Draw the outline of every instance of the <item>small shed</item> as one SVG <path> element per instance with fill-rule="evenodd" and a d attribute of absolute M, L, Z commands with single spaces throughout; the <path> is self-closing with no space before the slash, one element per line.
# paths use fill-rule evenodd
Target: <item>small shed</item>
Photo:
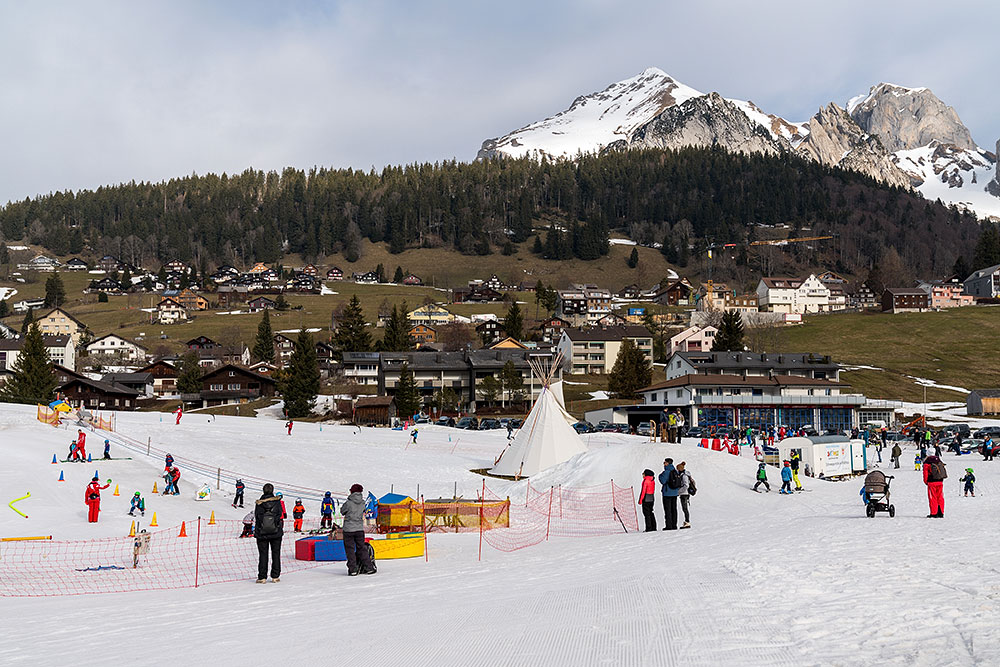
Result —
<path fill-rule="evenodd" d="M 355 404 L 354 413 L 354 422 L 362 425 L 389 425 L 396 416 L 396 406 L 393 396 L 370 396 L 359 398 Z"/>
<path fill-rule="evenodd" d="M 991 415 L 1000 414 L 1000 388 L 993 389 L 976 389 L 971 391 L 967 398 L 967 415 Z"/>
<path fill-rule="evenodd" d="M 867 463 L 863 440 L 851 440 L 843 436 L 819 436 L 817 437 L 793 437 L 784 439 L 777 443 L 778 459 L 775 463 L 780 467 L 783 461 L 790 460 L 792 452 L 796 451 L 800 454 L 802 465 L 800 473 L 804 474 L 804 468 L 808 467 L 811 475 L 815 477 L 832 477 L 849 476 L 858 472 L 865 472 Z"/>

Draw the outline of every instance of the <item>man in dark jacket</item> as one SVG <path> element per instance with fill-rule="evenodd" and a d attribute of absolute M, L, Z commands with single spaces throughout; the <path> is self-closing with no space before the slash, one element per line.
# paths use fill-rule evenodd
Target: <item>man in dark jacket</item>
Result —
<path fill-rule="evenodd" d="M 894 464 L 894 468 L 899 468 L 900 464 L 899 463 L 902 451 L 897 441 L 894 445 L 891 451 L 891 457 Z"/>
<path fill-rule="evenodd" d="M 256 502 L 254 514 L 255 535 L 259 553 L 258 575 L 257 583 L 266 583 L 268 568 L 268 551 L 271 555 L 271 566 L 270 573 L 273 582 L 279 582 L 281 569 L 280 560 L 280 553 L 283 531 L 283 514 L 280 499 L 274 495 L 274 489 L 272 483 L 266 483 L 263 487 L 263 494 Z"/>
<path fill-rule="evenodd" d="M 658 478 L 662 488 L 662 493 L 665 516 L 665 526 L 664 530 L 675 530 L 678 528 L 677 523 L 678 516 L 677 511 L 677 501 L 679 494 L 681 483 L 676 473 L 672 458 L 666 458 L 664 462 L 664 470 L 660 474 Z M 673 486 L 670 484 L 673 480 Z"/>
<path fill-rule="evenodd" d="M 360 484 L 353 484 L 350 489 L 350 494 L 348 498 L 341 506 L 341 511 L 344 518 L 343 533 L 343 540 L 349 576 L 355 576 L 359 574 L 375 574 L 376 570 L 371 560 L 368 546 L 365 541 L 364 519 L 365 507 L 363 488 Z"/>

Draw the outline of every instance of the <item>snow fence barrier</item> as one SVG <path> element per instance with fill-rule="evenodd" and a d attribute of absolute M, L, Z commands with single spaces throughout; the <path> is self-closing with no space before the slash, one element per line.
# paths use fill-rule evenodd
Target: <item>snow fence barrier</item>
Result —
<path fill-rule="evenodd" d="M 26 541 L 0 542 L 0 597 L 31 597 L 189 588 L 210 584 L 256 578 L 258 555 L 256 539 L 241 537 L 243 522 L 235 520 L 219 520 L 213 525 L 202 519 L 185 523 L 187 537 L 180 537 L 181 526 L 159 529 L 132 537 L 69 541 Z M 281 569 L 284 574 L 320 566 L 325 562 L 295 560 L 295 541 L 300 535 L 286 530 L 281 547 Z"/>
<path fill-rule="evenodd" d="M 528 482 L 522 504 L 519 499 L 510 498 L 508 508 L 495 501 L 504 500 L 483 484 L 482 517 L 480 523 L 480 559 L 483 542 L 500 551 L 510 552 L 538 544 L 552 537 L 590 537 L 638 531 L 638 520 L 633 487 L 619 487 L 611 480 L 607 484 L 574 488 L 555 486 L 540 489 L 534 487 Z M 492 513 L 502 510 L 510 512 L 508 528 L 496 526 L 500 518 Z"/>

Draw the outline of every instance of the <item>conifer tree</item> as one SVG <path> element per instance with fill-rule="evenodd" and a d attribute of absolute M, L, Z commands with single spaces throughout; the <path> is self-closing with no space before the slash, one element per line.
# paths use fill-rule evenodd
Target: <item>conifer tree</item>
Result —
<path fill-rule="evenodd" d="M 44 303 L 45 307 L 53 308 L 61 306 L 65 302 L 66 294 L 64 285 L 58 272 L 53 272 L 47 279 L 45 285 L 45 299 Z"/>
<path fill-rule="evenodd" d="M 34 316 L 33 309 L 29 307 L 26 311 L 25 315 L 22 321 L 21 330 L 21 335 L 25 336 L 34 322 Z"/>
<path fill-rule="evenodd" d="M 129 290 L 132 285 L 132 274 L 127 264 L 121 276 L 120 281 L 124 290 Z"/>
<path fill-rule="evenodd" d="M 393 283 L 397 284 L 401 284 L 405 276 L 403 271 L 401 267 L 397 266 L 395 270 L 393 279 Z"/>
<path fill-rule="evenodd" d="M 744 328 L 741 313 L 734 311 L 728 311 L 723 314 L 722 320 L 712 346 L 712 351 L 744 351 Z"/>
<path fill-rule="evenodd" d="M 177 379 L 177 389 L 180 394 L 195 394 L 200 392 L 202 388 L 202 370 L 199 364 L 199 359 L 196 352 L 191 351 L 182 358 Z"/>
<path fill-rule="evenodd" d="M 637 248 L 633 247 L 630 255 L 627 261 L 627 266 L 630 268 L 635 268 L 638 264 L 639 258 Z"/>
<path fill-rule="evenodd" d="M 0 319 L 7 317 L 10 313 L 10 308 L 6 300 L 0 300 Z"/>
<path fill-rule="evenodd" d="M 320 388 L 320 377 L 315 344 L 310 334 L 303 328 L 299 333 L 295 346 L 282 380 L 279 385 L 288 418 L 302 418 L 310 415 Z"/>
<path fill-rule="evenodd" d="M 258 326 L 255 342 L 251 353 L 254 360 L 270 363 L 274 363 L 274 346 L 273 333 L 269 316 L 269 309 L 265 308 Z"/>
<path fill-rule="evenodd" d="M 372 339 L 357 295 L 353 295 L 349 303 L 345 308 L 334 337 L 334 342 L 340 351 L 365 352 L 372 350 Z"/>
<path fill-rule="evenodd" d="M 516 300 L 511 303 L 503 323 L 503 329 L 506 335 L 516 340 L 520 340 L 523 335 L 523 317 L 519 305 Z"/>
<path fill-rule="evenodd" d="M 408 368 L 408 364 L 405 361 L 400 369 L 400 375 L 396 387 L 395 398 L 397 414 L 404 418 L 408 418 L 420 411 L 421 404 L 421 400 L 412 371 Z"/>
<path fill-rule="evenodd" d="M 608 391 L 620 398 L 636 398 L 638 390 L 649 385 L 651 381 L 651 367 L 644 354 L 630 338 L 623 338 L 615 363 L 609 376 Z"/>
<path fill-rule="evenodd" d="M 32 322 L 25 335 L 22 348 L 12 369 L 13 374 L 0 390 L 0 400 L 7 402 L 46 405 L 52 400 L 56 387 L 56 379 L 52 372 L 52 366 L 37 323 Z"/>

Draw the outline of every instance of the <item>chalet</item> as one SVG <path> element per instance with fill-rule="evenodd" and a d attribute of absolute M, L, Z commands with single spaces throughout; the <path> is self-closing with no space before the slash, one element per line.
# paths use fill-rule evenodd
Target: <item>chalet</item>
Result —
<path fill-rule="evenodd" d="M 974 304 L 975 297 L 964 293 L 964 284 L 957 281 L 933 280 L 935 281 L 918 281 L 918 287 L 929 294 L 929 307 L 936 310 L 941 309 L 969 306 Z"/>
<path fill-rule="evenodd" d="M 139 392 L 120 385 L 84 378 L 75 378 L 58 388 L 64 400 L 72 406 L 94 410 L 121 410 L 130 411 L 135 409 L 137 401 L 140 397 Z"/>
<path fill-rule="evenodd" d="M 185 274 L 189 272 L 189 267 L 184 263 L 175 259 L 164 265 L 165 272 L 172 273 Z"/>
<path fill-rule="evenodd" d="M 491 289 L 500 292 L 508 290 L 509 288 L 495 273 L 488 279 L 481 282 L 480 287 Z"/>
<path fill-rule="evenodd" d="M 299 273 L 312 277 L 316 277 L 320 274 L 316 266 L 312 264 L 308 264 L 298 270 L 298 274 Z"/>
<path fill-rule="evenodd" d="M 88 377 L 58 364 L 52 364 L 52 373 L 56 380 L 57 388 L 65 384 L 74 379 L 85 379 Z"/>
<path fill-rule="evenodd" d="M 263 296 L 259 296 L 247 302 L 249 312 L 254 313 L 262 311 L 262 310 L 275 309 L 278 304 L 273 300 Z"/>
<path fill-rule="evenodd" d="M 621 289 L 617 294 L 617 297 L 621 299 L 634 300 L 640 298 L 641 290 L 637 284 L 630 284 Z"/>
<path fill-rule="evenodd" d="M 486 286 L 478 288 L 472 288 L 465 297 L 465 301 L 475 303 L 484 303 L 502 301 L 503 295 L 495 289 Z"/>
<path fill-rule="evenodd" d="M 101 381 L 108 384 L 122 386 L 136 391 L 142 397 L 152 397 L 154 394 L 154 379 L 151 373 L 145 372 L 137 372 L 133 373 L 109 373 L 104 375 L 101 379 Z"/>
<path fill-rule="evenodd" d="M 115 334 L 107 334 L 86 345 L 87 354 L 91 356 L 106 356 L 127 361 L 144 361 L 148 350 L 143 346 Z"/>
<path fill-rule="evenodd" d="M 169 292 L 164 292 L 164 296 L 172 298 L 184 308 L 190 310 L 206 310 L 208 307 L 208 301 L 203 297 L 190 290 L 185 288 L 176 292 L 176 294 Z"/>
<path fill-rule="evenodd" d="M 157 305 L 157 319 L 160 324 L 172 324 L 181 321 L 187 321 L 188 318 L 187 311 L 182 305 L 172 298 L 163 298 Z"/>
<path fill-rule="evenodd" d="M 726 312 L 737 312 L 741 313 L 748 312 L 759 312 L 758 299 L 757 294 L 747 294 L 741 295 L 726 293 L 724 300 L 723 310 Z"/>
<path fill-rule="evenodd" d="M 514 349 L 527 350 L 528 347 L 514 338 L 508 336 L 501 339 L 488 346 L 488 349 Z"/>
<path fill-rule="evenodd" d="M 315 345 L 317 358 L 317 362 L 320 368 L 328 370 L 332 368 L 336 363 L 336 350 L 331 344 L 321 341 L 316 341 Z"/>
<path fill-rule="evenodd" d="M 43 307 L 45 303 L 44 299 L 32 299 L 30 300 L 27 299 L 14 303 L 13 308 L 14 313 L 22 314 L 30 310 L 38 309 Z"/>
<path fill-rule="evenodd" d="M 183 394 L 182 399 L 187 405 L 200 403 L 202 407 L 209 407 L 228 404 L 237 404 L 275 395 L 275 382 L 272 378 L 259 374 L 237 365 L 229 364 L 208 371 L 201 378 L 202 389 L 198 394 Z"/>
<path fill-rule="evenodd" d="M 247 302 L 250 290 L 248 286 L 236 284 L 223 284 L 218 287 L 217 292 L 219 307 L 226 308 L 239 305 Z"/>
<path fill-rule="evenodd" d="M 279 367 L 283 367 L 287 364 L 295 349 L 296 342 L 284 334 L 275 334 L 273 337 L 275 356 L 275 361 Z"/>
<path fill-rule="evenodd" d="M 373 386 L 378 384 L 380 355 L 376 352 L 364 352 L 344 351 L 341 356 L 341 368 L 345 380 L 364 386 Z"/>
<path fill-rule="evenodd" d="M 619 326 L 627 324 L 626 318 L 614 312 L 609 312 L 598 319 L 593 326 L 604 327 Z"/>
<path fill-rule="evenodd" d="M 272 271 L 266 264 L 259 262 L 252 266 L 246 273 L 252 275 L 257 275 L 265 273 Z"/>
<path fill-rule="evenodd" d="M 176 382 L 179 372 L 175 366 L 164 360 L 158 360 L 139 369 L 137 372 L 150 374 L 153 378 L 153 394 L 158 397 L 168 395 L 172 395 L 176 393 Z"/>
<path fill-rule="evenodd" d="M 842 276 L 832 271 L 824 271 L 816 275 L 816 276 L 821 282 L 829 284 L 845 284 L 849 281 Z"/>
<path fill-rule="evenodd" d="M 42 340 L 49 358 L 52 363 L 71 369 L 75 369 L 75 359 L 76 347 L 69 335 L 43 335 Z M 0 369 L 13 370 L 25 342 L 24 338 L 16 339 L 0 339 Z"/>
<path fill-rule="evenodd" d="M 85 331 L 87 330 L 87 326 L 64 310 L 60 308 L 56 308 L 37 320 L 39 328 L 42 334 L 55 335 L 67 335 L 71 338 L 74 345 L 78 344 Z"/>
<path fill-rule="evenodd" d="M 54 272 L 62 265 L 57 259 L 41 255 L 37 255 L 27 262 L 17 265 L 19 270 L 26 271 L 31 271 Z"/>
<path fill-rule="evenodd" d="M 403 279 L 402 283 L 403 285 L 418 286 L 423 285 L 422 279 L 414 274 L 409 274 Z"/>
<path fill-rule="evenodd" d="M 503 332 L 501 323 L 495 319 L 490 319 L 484 321 L 475 327 L 476 331 L 485 346 L 493 343 L 501 337 Z"/>
<path fill-rule="evenodd" d="M 414 341 L 418 349 L 427 344 L 436 342 L 436 330 L 425 324 L 417 324 L 409 329 L 409 335 Z"/>
<path fill-rule="evenodd" d="M 829 286 L 821 281 L 813 274 L 804 279 L 771 277 L 761 278 L 756 289 L 760 311 L 804 314 L 837 310 L 836 304 L 831 305 L 831 291 Z"/>
<path fill-rule="evenodd" d="M 355 405 L 353 421 L 357 424 L 369 426 L 388 425 L 395 419 L 397 414 L 395 402 L 393 396 L 371 396 L 369 397 L 359 397 Z"/>
<path fill-rule="evenodd" d="M 542 322 L 540 326 L 541 337 L 543 341 L 551 343 L 558 340 L 563 329 L 570 326 L 569 322 L 559 317 L 553 316 Z"/>
<path fill-rule="evenodd" d="M 105 277 L 98 280 L 92 281 L 89 286 L 89 290 L 93 291 L 118 294 L 124 292 L 125 286 L 120 281 L 110 277 Z"/>
<path fill-rule="evenodd" d="M 375 284 L 379 282 L 379 277 L 377 273 L 373 271 L 362 273 L 354 273 L 352 276 L 353 281 L 360 284 Z"/>
<path fill-rule="evenodd" d="M 410 322 L 415 325 L 421 324 L 431 326 L 436 326 L 450 323 L 455 321 L 455 316 L 449 311 L 439 304 L 426 304 L 410 311 L 407 315 Z"/>
<path fill-rule="evenodd" d="M 198 336 L 198 337 L 191 339 L 184 344 L 189 350 L 209 350 L 223 347 L 219 343 L 203 335 Z"/>
<path fill-rule="evenodd" d="M 64 267 L 66 270 L 75 271 L 84 271 L 88 270 L 88 266 L 85 261 L 77 257 L 73 257 L 67 261 Z"/>
<path fill-rule="evenodd" d="M 693 304 L 694 300 L 694 288 L 686 278 L 680 279 L 668 282 L 655 293 L 653 297 L 654 301 L 662 305 L 675 306 L 688 306 Z"/>
<path fill-rule="evenodd" d="M 326 278 L 332 280 L 343 280 L 343 271 L 338 267 L 331 267 L 326 273 Z"/>
<path fill-rule="evenodd" d="M 270 376 L 279 369 L 274 365 L 265 361 L 260 361 L 248 366 L 249 370 L 262 375 Z"/>
<path fill-rule="evenodd" d="M 96 267 L 103 272 L 110 274 L 121 270 L 121 264 L 122 264 L 118 258 L 110 255 L 104 255 L 97 263 Z"/>
<path fill-rule="evenodd" d="M 929 309 L 929 293 L 919 288 L 885 288 L 882 297 L 882 312 L 898 313 L 903 312 L 922 312 Z"/>
<path fill-rule="evenodd" d="M 852 302 L 854 306 L 863 309 L 873 309 L 880 308 L 881 304 L 881 300 L 880 293 L 877 293 L 867 282 L 863 282 L 858 288 L 854 295 Z"/>

